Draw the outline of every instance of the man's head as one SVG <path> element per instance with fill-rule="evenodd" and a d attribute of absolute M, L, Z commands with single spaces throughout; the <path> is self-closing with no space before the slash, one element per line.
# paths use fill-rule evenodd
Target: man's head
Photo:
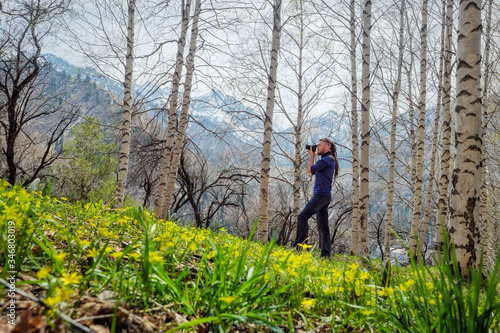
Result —
<path fill-rule="evenodd" d="M 333 144 L 328 138 L 324 138 L 319 140 L 317 146 L 316 151 L 317 155 L 321 155 L 331 151 L 331 149 Z"/>

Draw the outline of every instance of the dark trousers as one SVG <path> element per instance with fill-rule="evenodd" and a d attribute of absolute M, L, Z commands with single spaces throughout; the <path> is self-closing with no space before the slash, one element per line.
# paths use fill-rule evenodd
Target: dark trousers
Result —
<path fill-rule="evenodd" d="M 331 242 L 328 221 L 328 206 L 331 200 L 331 196 L 318 195 L 314 195 L 299 214 L 297 222 L 297 231 L 296 238 L 293 244 L 294 248 L 300 243 L 304 242 L 308 235 L 308 219 L 314 214 L 316 214 L 317 226 L 321 241 L 321 256 L 329 256 L 331 249 Z"/>

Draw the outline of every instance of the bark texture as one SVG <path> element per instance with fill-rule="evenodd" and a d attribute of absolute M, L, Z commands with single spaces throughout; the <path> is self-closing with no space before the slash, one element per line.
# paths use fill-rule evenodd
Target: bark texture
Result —
<path fill-rule="evenodd" d="M 424 0 L 422 6 L 422 18 L 420 52 L 420 88 L 419 111 L 419 116 L 417 134 L 416 179 L 414 192 L 413 211 L 413 216 L 410 240 L 411 252 L 414 258 L 418 257 L 417 248 L 417 243 L 422 240 L 418 240 L 421 217 L 422 196 L 423 176 L 424 147 L 425 131 L 426 102 L 427 58 L 427 41 L 428 1 Z"/>
<path fill-rule="evenodd" d="M 275 100 L 276 80 L 277 76 L 278 56 L 280 44 L 281 16 L 281 10 L 282 0 L 275 0 L 273 6 L 274 17 L 273 22 L 272 42 L 270 68 L 268 78 L 268 90 L 266 110 L 264 124 L 264 136 L 262 154 L 261 167 L 259 211 L 259 219 L 257 235 L 259 242 L 268 242 L 268 206 L 270 163 L 270 158 L 272 135 L 272 125 Z"/>
<path fill-rule="evenodd" d="M 135 0 L 128 0 L 128 7 L 127 40 L 126 62 L 125 69 L 125 75 L 123 84 L 124 88 L 123 111 L 123 119 L 121 129 L 121 145 L 119 157 L 119 169 L 117 181 L 116 197 L 115 198 L 117 208 L 121 208 L 123 204 L 124 194 L 128 171 L 130 146 L 130 134 L 132 115 L 132 91 L 133 79 L 134 59 L 135 19 Z"/>
<path fill-rule="evenodd" d="M 170 97 L 170 104 L 168 116 L 167 135 L 164 151 L 162 165 L 157 192 L 155 200 L 155 215 L 162 218 L 167 217 L 162 215 L 162 209 L 164 205 L 165 197 L 165 191 L 171 164 L 171 154 L 175 137 L 176 131 L 175 127 L 177 115 L 178 97 L 180 80 L 182 73 L 187 30 L 188 28 L 191 0 L 187 0 L 185 4 L 182 4 L 182 16 L 181 33 L 178 42 L 178 49 L 176 57 L 176 65 L 172 80 L 172 85 Z"/>
<path fill-rule="evenodd" d="M 442 96 L 442 91 L 444 59 L 445 42 L 446 18 L 446 2 L 443 0 L 442 13 L 441 40 L 441 46 L 438 79 L 438 91 L 434 124 L 433 133 L 432 149 L 431 153 L 430 170 L 429 183 L 427 192 L 426 205 L 422 225 L 422 230 L 418 238 L 420 241 L 418 245 L 419 254 L 421 253 L 425 242 L 431 211 L 432 198 L 434 185 L 435 167 L 438 139 L 438 135 L 440 119 Z"/>
<path fill-rule="evenodd" d="M 359 152 L 358 129 L 358 103 L 357 80 L 357 70 L 356 47 L 357 43 L 356 38 L 356 15 L 355 8 L 356 2 L 355 0 L 351 0 L 350 5 L 350 43 L 351 79 L 351 119 L 352 147 L 353 157 L 352 164 L 353 176 L 352 180 L 353 196 L 352 229 L 352 252 L 357 256 L 359 252 L 359 192 L 360 188 L 359 183 Z"/>
<path fill-rule="evenodd" d="M 361 169 L 360 204 L 359 210 L 360 216 L 360 244 L 359 253 L 361 256 L 370 257 L 368 225 L 369 191 L 369 156 L 370 134 L 370 55 L 371 11 L 372 1 L 366 0 L 363 11 L 363 17 L 364 21 L 363 28 L 363 41 L 362 46 L 363 50 L 362 63 L 362 85 L 363 89 L 362 94 L 361 117 L 362 118 L 361 139 L 361 161 L 360 165 Z"/>
<path fill-rule="evenodd" d="M 488 126 L 491 116 L 488 109 L 490 103 L 489 98 L 489 94 L 491 75 L 490 53 L 492 40 L 491 30 L 492 20 L 492 13 L 493 1 L 489 0 L 485 23 L 485 40 L 484 63 L 483 97 L 482 98 L 483 105 L 482 118 L 482 125 L 483 141 L 486 142 Z M 490 248 L 490 241 L 494 239 L 494 232 L 490 232 L 489 222 L 484 216 L 488 198 L 486 183 L 487 183 L 486 177 L 487 175 L 486 170 L 488 163 L 488 156 L 487 151 L 485 148 L 482 158 L 482 181 L 480 203 L 480 233 L 484 241 L 482 245 L 483 256 L 486 258 L 490 257 L 489 250 L 497 247 L 493 244 Z M 493 250 L 492 256 L 497 257 Z"/>
<path fill-rule="evenodd" d="M 452 32 L 453 10 L 453 0 L 447 0 L 446 17 L 446 42 L 444 62 L 443 91 L 441 133 L 441 162 L 439 188 L 438 211 L 437 215 L 435 245 L 438 252 L 442 250 L 443 240 L 442 231 L 447 229 L 448 201 L 448 195 L 450 168 L 450 147 L 451 129 L 450 125 L 451 121 L 451 78 L 452 66 L 451 62 L 452 48 Z"/>
<path fill-rule="evenodd" d="M 395 86 L 393 95 L 392 96 L 392 113 L 391 126 L 389 171 L 388 180 L 388 194 L 386 216 L 386 221 L 384 243 L 384 257 L 390 258 L 390 250 L 392 230 L 392 218 L 394 189 L 394 182 L 396 147 L 397 114 L 399 93 L 400 93 L 402 68 L 403 62 L 404 40 L 404 14 L 406 11 L 406 0 L 401 0 L 400 17 L 399 38 L 398 43 L 398 66 Z"/>
<path fill-rule="evenodd" d="M 457 95 L 455 112 L 456 120 L 455 145 L 456 151 L 455 166 L 453 171 L 450 216 L 449 235 L 455 244 L 457 261 L 462 274 L 466 274 L 469 267 L 477 265 L 478 260 L 480 240 L 479 227 L 479 203 L 481 186 L 482 136 L 481 68 L 481 36 L 482 32 L 481 17 L 482 2 L 477 0 L 461 1 L 459 7 L 457 54 Z"/>
<path fill-rule="evenodd" d="M 201 10 L 201 0 L 196 0 L 195 5 L 195 11 L 192 24 L 190 42 L 190 47 L 187 59 L 187 67 L 184 88 L 182 107 L 179 125 L 169 174 L 168 179 L 167 191 L 161 214 L 163 218 L 167 215 L 168 211 L 171 207 L 173 200 L 174 192 L 180 161 L 180 157 L 184 144 L 185 134 L 188 122 L 191 97 L 192 82 L 195 66 L 194 60 L 197 46 L 198 28 L 198 23 Z"/>
<path fill-rule="evenodd" d="M 302 154 L 302 135 L 303 113 L 303 51 L 305 46 L 304 35 L 305 26 L 304 21 L 304 16 L 303 1 L 299 1 L 300 9 L 299 15 L 300 25 L 300 31 L 298 47 L 299 47 L 298 68 L 298 74 L 297 72 L 298 80 L 297 105 L 297 119 L 294 131 L 295 133 L 295 141 L 294 172 L 293 195 L 293 203 L 292 220 L 296 223 L 300 209 L 300 183 Z M 293 238 L 297 238 L 295 234 Z"/>

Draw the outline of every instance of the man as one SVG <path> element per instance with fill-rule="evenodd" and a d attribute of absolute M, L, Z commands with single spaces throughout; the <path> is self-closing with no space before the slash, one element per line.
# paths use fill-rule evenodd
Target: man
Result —
<path fill-rule="evenodd" d="M 338 175 L 339 169 L 336 148 L 333 142 L 327 138 L 319 139 L 316 149 L 316 154 L 322 158 L 314 165 L 314 153 L 312 145 L 308 150 L 310 156 L 308 168 L 309 173 L 315 175 L 315 182 L 313 196 L 298 216 L 296 238 L 292 246 L 296 247 L 306 240 L 308 232 L 308 219 L 316 213 L 317 225 L 321 241 L 321 257 L 330 257 L 331 245 L 330 234 L 328 222 L 328 206 L 331 200 L 331 191 L 334 178 Z"/>

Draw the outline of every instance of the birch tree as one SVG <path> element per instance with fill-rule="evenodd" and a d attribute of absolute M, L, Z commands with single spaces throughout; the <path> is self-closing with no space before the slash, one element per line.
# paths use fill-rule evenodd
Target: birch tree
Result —
<path fill-rule="evenodd" d="M 384 257 L 390 258 L 391 237 L 392 231 L 392 219 L 394 190 L 394 173 L 396 153 L 396 140 L 397 120 L 398 100 L 401 87 L 401 78 L 403 63 L 404 31 L 404 14 L 406 11 L 406 0 L 401 0 L 400 17 L 399 35 L 398 46 L 398 60 L 396 80 L 393 93 L 391 97 L 392 99 L 392 114 L 391 125 L 390 148 L 389 174 L 388 177 L 388 195 L 387 202 L 386 219 L 384 243 Z"/>
<path fill-rule="evenodd" d="M 371 8 L 372 4 L 371 0 L 365 0 L 363 12 L 363 36 L 362 47 L 363 51 L 362 58 L 362 93 L 361 116 L 362 125 L 361 132 L 361 161 L 360 165 L 361 169 L 360 204 L 359 210 L 360 216 L 359 222 L 360 230 L 360 243 L 359 254 L 365 257 L 369 257 L 370 253 L 369 245 L 368 222 L 369 186 L 369 156 L 370 134 L 370 43 L 371 21 Z"/>
<path fill-rule="evenodd" d="M 359 177 L 359 151 L 358 128 L 358 106 L 357 71 L 357 59 L 356 50 L 357 46 L 356 31 L 356 12 L 355 8 L 356 2 L 355 0 L 350 0 L 350 54 L 351 76 L 351 121 L 352 143 L 352 152 L 353 158 L 352 163 L 353 177 L 352 175 L 353 199 L 352 224 L 352 252 L 357 256 L 359 252 L 359 202 L 360 196 Z"/>
<path fill-rule="evenodd" d="M 487 135 L 488 125 L 491 116 L 488 109 L 489 105 L 491 72 L 490 53 L 492 41 L 491 27 L 492 25 L 492 16 L 493 0 L 487 1 L 488 8 L 485 21 L 485 37 L 484 66 L 483 95 L 482 100 L 483 104 L 482 109 L 482 134 L 485 139 Z M 482 245 L 482 249 L 485 257 L 488 257 L 488 251 L 489 247 L 487 243 L 489 242 L 491 237 L 488 228 L 488 222 L 485 216 L 485 209 L 487 205 L 487 200 L 486 173 L 488 162 L 487 160 L 488 156 L 486 148 L 482 158 L 482 182 L 480 198 L 480 234 L 483 235 L 484 242 Z"/>
<path fill-rule="evenodd" d="M 482 1 L 478 0 L 460 1 L 458 15 L 457 68 L 457 95 L 455 113 L 457 118 L 455 140 L 456 155 L 453 176 L 450 211 L 450 224 L 448 232 L 455 245 L 456 256 L 461 274 L 465 275 L 470 267 L 478 264 L 480 246 L 479 221 L 479 203 L 481 187 L 482 135 L 481 71 L 481 15 Z"/>
<path fill-rule="evenodd" d="M 429 182 L 427 192 L 426 204 L 422 224 L 422 229 L 418 238 L 420 240 L 418 244 L 418 252 L 422 253 L 423 245 L 425 241 L 431 212 L 431 206 L 434 184 L 436 153 L 437 155 L 438 136 L 441 108 L 443 73 L 444 62 L 446 19 L 446 2 L 443 0 L 442 7 L 441 41 L 441 47 L 439 59 L 438 82 L 438 90 L 435 115 L 433 133 L 432 147 L 431 152 L 430 169 Z"/>
<path fill-rule="evenodd" d="M 448 210 L 448 192 L 449 184 L 450 162 L 451 112 L 450 114 L 451 102 L 451 83 L 452 65 L 451 61 L 452 51 L 452 35 L 453 13 L 453 0 L 447 0 L 446 5 L 446 42 L 444 60 L 443 89 L 441 136 L 440 158 L 441 162 L 439 188 L 438 210 L 437 217 L 435 242 L 437 251 L 441 249 L 443 244 L 442 231 L 446 229 Z"/>
<path fill-rule="evenodd" d="M 423 0 L 422 7 L 422 22 L 420 34 L 420 87 L 419 110 L 419 114 L 417 134 L 417 154 L 416 158 L 417 166 L 416 179 L 414 192 L 413 213 L 413 217 L 410 238 L 410 243 L 412 255 L 416 258 L 417 254 L 417 247 L 421 216 L 422 195 L 423 175 L 424 148 L 425 130 L 426 102 L 426 97 L 427 89 L 426 85 L 427 77 L 427 34 L 428 14 L 427 10 L 428 6 L 428 0 Z"/>
<path fill-rule="evenodd" d="M 187 69 L 184 86 L 182 107 L 175 145 L 170 168 L 170 172 L 168 178 L 167 190 L 161 216 L 164 218 L 170 208 L 172 201 L 180 160 L 181 151 L 184 145 L 185 135 L 186 129 L 188 122 L 190 102 L 191 102 L 191 95 L 192 83 L 195 66 L 194 60 L 197 46 L 198 28 L 198 23 L 201 10 L 201 0 L 196 0 L 195 7 L 195 11 L 191 28 L 190 47 L 188 55 L 186 60 L 187 64 Z"/>
<path fill-rule="evenodd" d="M 128 0 L 128 7 L 127 38 L 125 74 L 123 84 L 124 88 L 123 109 L 123 119 L 121 129 L 121 142 L 119 158 L 119 169 L 117 181 L 116 196 L 116 207 L 121 209 L 123 202 L 125 186 L 127 178 L 129 162 L 130 140 L 130 133 L 132 117 L 132 90 L 134 65 L 135 19 L 135 0 Z"/>
<path fill-rule="evenodd" d="M 167 136 L 164 151 L 161 171 L 159 179 L 159 183 L 155 200 L 155 215 L 163 218 L 166 216 L 161 216 L 164 205 L 165 197 L 165 190 L 170 170 L 171 160 L 171 154 L 175 137 L 176 130 L 175 129 L 177 114 L 178 98 L 179 88 L 182 72 L 184 60 L 184 50 L 186 42 L 186 36 L 188 28 L 191 0 L 186 0 L 186 4 L 182 0 L 181 7 L 182 15 L 181 32 L 177 44 L 176 62 L 172 80 L 170 98 L 169 96 L 170 104 L 168 116 Z"/>
<path fill-rule="evenodd" d="M 262 153 L 260 186 L 259 209 L 259 219 L 257 235 L 259 241 L 263 242 L 267 242 L 268 238 L 268 209 L 270 162 L 271 156 L 272 125 L 275 100 L 276 81 L 277 77 L 278 56 L 280 44 L 281 16 L 281 10 L 282 0 L 275 0 L 273 4 L 273 26 L 272 39 L 270 67 L 268 77 L 268 88 L 267 101 L 264 124 L 264 133 Z"/>
<path fill-rule="evenodd" d="M 305 46 L 304 35 L 304 18 L 303 1 L 300 1 L 299 6 L 299 26 L 300 32 L 298 44 L 299 50 L 299 56 L 297 88 L 298 89 L 297 98 L 297 115 L 295 127 L 295 157 L 293 162 L 294 168 L 293 197 L 293 202 L 292 221 L 297 221 L 300 208 L 300 183 L 302 160 L 301 156 L 302 148 L 302 140 L 303 110 L 303 51 Z"/>

